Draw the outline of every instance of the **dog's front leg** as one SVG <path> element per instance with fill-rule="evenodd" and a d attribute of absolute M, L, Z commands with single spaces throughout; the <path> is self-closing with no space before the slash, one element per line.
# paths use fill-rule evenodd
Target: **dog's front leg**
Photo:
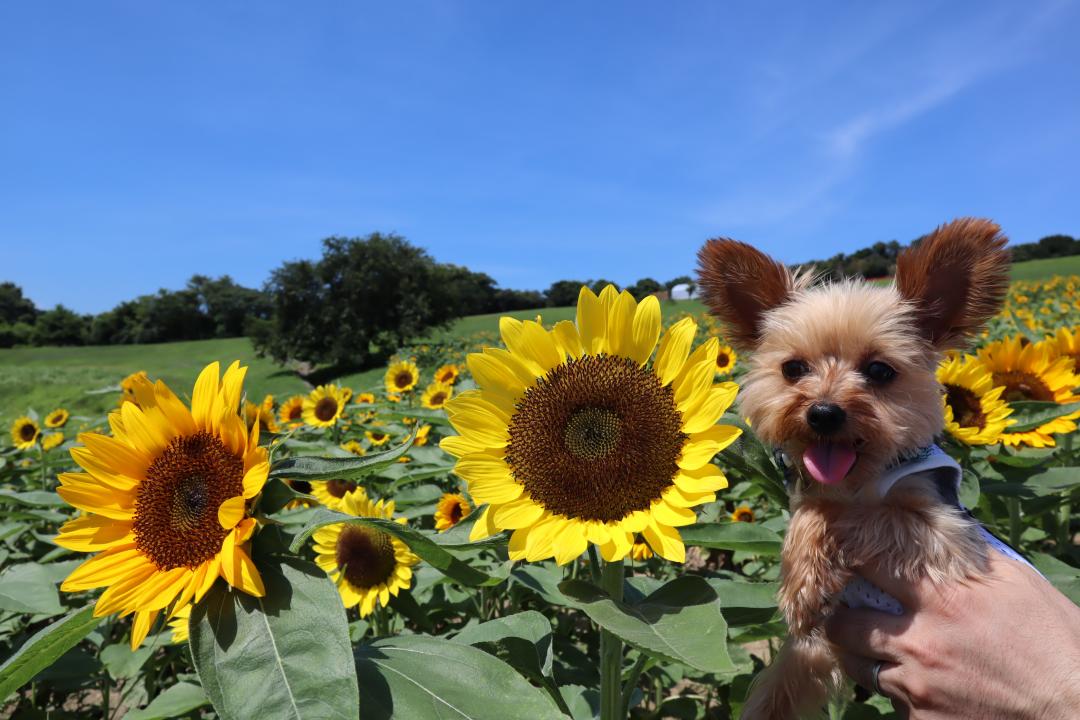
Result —
<path fill-rule="evenodd" d="M 839 508 L 831 502 L 815 499 L 802 501 L 795 510 L 783 545 L 779 605 L 788 623 L 790 633 L 797 636 L 805 636 L 822 621 L 830 601 L 840 593 L 851 577 L 851 573 L 843 561 L 840 551 L 840 542 L 836 535 L 835 521 L 839 514 Z"/>

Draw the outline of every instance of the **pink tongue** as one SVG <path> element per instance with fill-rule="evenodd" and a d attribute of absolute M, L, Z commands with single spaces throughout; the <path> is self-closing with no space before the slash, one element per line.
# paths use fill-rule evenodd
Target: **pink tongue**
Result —
<path fill-rule="evenodd" d="M 836 484 L 841 482 L 853 466 L 856 460 L 856 455 L 851 445 L 831 443 L 821 443 L 808 447 L 805 451 L 803 457 L 804 464 L 814 479 L 823 484 Z"/>

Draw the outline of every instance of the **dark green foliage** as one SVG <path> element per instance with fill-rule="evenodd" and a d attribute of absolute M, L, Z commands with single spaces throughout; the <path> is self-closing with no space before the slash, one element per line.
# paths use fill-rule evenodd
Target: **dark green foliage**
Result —
<path fill-rule="evenodd" d="M 552 284 L 545 293 L 546 305 L 550 307 L 560 307 L 576 305 L 577 299 L 583 284 L 588 284 L 575 280 L 560 280 Z"/>
<path fill-rule="evenodd" d="M 437 264 L 424 250 L 412 245 L 399 235 L 374 233 L 364 238 L 331 237 L 323 241 L 323 256 L 320 260 L 287 262 L 273 272 L 265 290 L 273 297 L 273 315 L 269 322 L 258 325 L 253 339 L 260 352 L 280 361 L 297 360 L 341 366 L 360 367 L 382 361 L 397 348 L 426 330 L 459 316 L 490 310 L 496 298 L 493 279 L 458 266 Z"/>
<path fill-rule="evenodd" d="M 80 345 L 85 344 L 85 335 L 90 320 L 89 316 L 81 316 L 61 305 L 57 305 L 54 309 L 43 312 L 38 317 L 34 327 L 31 339 L 34 345 Z"/>
<path fill-rule="evenodd" d="M 0 286 L 0 323 L 8 325 L 14 325 L 18 323 L 33 324 L 39 312 L 32 301 L 28 298 L 24 297 L 22 288 L 11 282 L 2 282 Z"/>
<path fill-rule="evenodd" d="M 641 278 L 633 285 L 626 288 L 634 297 L 638 301 L 656 292 L 663 290 L 664 288 L 659 282 L 652 278 Z"/>
<path fill-rule="evenodd" d="M 1080 254 L 1080 239 L 1061 234 L 1043 237 L 1036 243 L 1010 245 L 1014 263 L 1028 260 L 1062 257 Z"/>

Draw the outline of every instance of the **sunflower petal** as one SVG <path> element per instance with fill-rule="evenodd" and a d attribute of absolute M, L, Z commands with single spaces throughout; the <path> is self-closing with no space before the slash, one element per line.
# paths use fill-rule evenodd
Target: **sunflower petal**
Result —
<path fill-rule="evenodd" d="M 160 610 L 145 610 L 136 612 L 132 628 L 130 646 L 132 651 L 136 651 L 145 639 L 149 631 L 158 617 Z"/>
<path fill-rule="evenodd" d="M 633 323 L 637 304 L 632 295 L 625 290 L 616 296 L 609 309 L 607 335 L 608 346 L 610 354 L 628 356 L 633 346 Z"/>
<path fill-rule="evenodd" d="M 263 488 L 267 480 L 269 471 L 269 463 L 264 461 L 254 466 L 247 471 L 243 478 L 243 497 L 249 499 L 254 497 L 259 494 Z"/>
<path fill-rule="evenodd" d="M 246 508 L 246 500 L 244 495 L 239 495 L 223 501 L 218 509 L 218 518 L 219 522 L 224 529 L 231 530 L 243 519 Z"/>
<path fill-rule="evenodd" d="M 583 351 L 581 338 L 573 322 L 566 320 L 556 322 L 552 331 L 553 338 L 560 347 L 565 355 L 572 358 L 578 358 L 582 355 Z"/>
<path fill-rule="evenodd" d="M 685 470 L 691 470 L 699 468 L 709 462 L 716 454 L 729 445 L 741 434 L 741 429 L 727 425 L 715 425 L 702 432 L 692 434 L 684 445 L 681 456 L 678 461 L 678 466 Z"/>
<path fill-rule="evenodd" d="M 660 525 L 653 521 L 644 529 L 642 533 L 654 552 L 669 561 L 681 563 L 685 561 L 685 546 L 676 528 Z"/>
<path fill-rule="evenodd" d="M 80 552 L 96 552 L 120 544 L 128 544 L 134 542 L 132 523 L 95 515 L 87 515 L 67 521 L 60 529 L 58 536 L 52 541 L 61 547 Z"/>
<path fill-rule="evenodd" d="M 672 325 L 662 337 L 654 364 L 654 370 L 660 376 L 662 384 L 666 385 L 673 381 L 679 374 L 689 354 L 692 342 L 697 329 L 696 322 L 691 318 L 687 317 Z"/>
<path fill-rule="evenodd" d="M 583 286 L 579 293 L 576 314 L 577 325 L 584 353 L 596 355 L 607 351 L 606 337 L 607 331 L 607 312 L 600 300 L 589 288 Z"/>
<path fill-rule="evenodd" d="M 135 548 L 135 544 L 132 542 L 128 544 L 114 546 L 85 561 L 70 574 L 61 584 L 60 589 L 65 592 L 77 592 L 105 586 L 113 583 L 129 574 L 131 570 L 145 563 L 145 559 L 141 552 Z"/>
<path fill-rule="evenodd" d="M 675 483 L 685 494 L 697 494 L 707 492 L 714 492 L 727 487 L 728 483 L 720 468 L 708 462 L 699 468 L 691 470 L 680 469 L 675 478 Z"/>
<path fill-rule="evenodd" d="M 211 429 L 211 416 L 220 385 L 220 364 L 215 360 L 204 368 L 197 379 L 193 389 L 191 412 L 195 423 L 198 428 L 206 430 Z"/>
<path fill-rule="evenodd" d="M 640 365 L 644 365 L 648 360 L 656 346 L 661 330 L 661 312 L 658 299 L 651 295 L 642 300 L 637 306 L 634 314 L 632 330 L 632 342 L 625 350 L 625 354 L 633 359 Z"/>
<path fill-rule="evenodd" d="M 225 539 L 222 545 L 220 574 L 230 585 L 251 595 L 262 598 L 265 594 L 265 588 L 260 575 L 249 555 L 238 543 L 239 531 L 234 529 Z"/>
<path fill-rule="evenodd" d="M 526 494 L 517 499 L 495 507 L 493 511 L 495 526 L 501 529 L 518 529 L 530 526 L 544 514 L 544 508 L 535 502 Z"/>

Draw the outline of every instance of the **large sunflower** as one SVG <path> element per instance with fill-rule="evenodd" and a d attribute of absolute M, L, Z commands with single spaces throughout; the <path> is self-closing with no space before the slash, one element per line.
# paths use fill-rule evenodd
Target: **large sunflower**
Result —
<path fill-rule="evenodd" d="M 1006 386 L 994 387 L 993 378 L 986 366 L 976 358 L 970 355 L 961 357 L 950 357 L 940 363 L 937 370 L 937 378 L 945 390 L 943 401 L 945 428 L 956 439 L 970 445 L 986 445 L 998 442 L 1007 426 L 1016 422 L 1007 418 L 1013 411 L 1001 398 Z"/>
<path fill-rule="evenodd" d="M 436 530 L 442 533 L 458 524 L 472 512 L 472 507 L 464 496 L 458 493 L 444 493 L 438 502 L 434 516 Z"/>
<path fill-rule="evenodd" d="M 412 390 L 419 381 L 419 369 L 413 361 L 400 361 L 389 366 L 384 378 L 387 394 L 399 394 Z"/>
<path fill-rule="evenodd" d="M 68 420 L 70 416 L 69 412 L 66 409 L 58 408 L 47 415 L 44 421 L 45 426 L 49 428 L 58 428 L 64 426 Z"/>
<path fill-rule="evenodd" d="M 297 427 L 302 424 L 303 418 L 304 395 L 297 395 L 291 397 L 280 406 L 279 413 L 279 420 L 281 424 L 293 428 Z"/>
<path fill-rule="evenodd" d="M 1080 380 L 1072 371 L 1072 360 L 1067 357 L 1053 358 L 1050 347 L 1046 342 L 1032 343 L 1019 335 L 983 346 L 978 352 L 979 359 L 991 373 L 994 386 L 1005 386 L 1002 397 L 1006 402 L 1029 400 L 1064 403 L 1080 400 L 1073 392 Z M 1054 434 L 1074 432 L 1078 427 L 1074 421 L 1080 414 L 1079 412 L 1047 422 L 1032 431 L 1003 433 L 1001 441 L 1010 447 L 1024 444 L 1036 447 L 1055 446 Z"/>
<path fill-rule="evenodd" d="M 504 529 L 514 530 L 509 545 L 510 558 L 533 561 L 553 557 L 561 564 L 574 560 L 593 542 L 607 560 L 623 559 L 631 550 L 635 533 L 641 533 L 657 554 L 680 563 L 686 554 L 677 527 L 696 522 L 693 506 L 712 501 L 728 481 L 710 459 L 739 435 L 737 427 L 715 425 L 736 394 L 735 383 L 713 384 L 718 341 L 713 337 L 690 353 L 697 326 L 691 317 L 677 322 L 664 334 L 653 362 L 648 363 L 661 332 L 660 305 L 654 296 L 640 302 L 608 285 L 598 297 L 586 287 L 580 291 L 576 324 L 562 320 L 550 332 L 537 322 L 501 318 L 500 331 L 508 350 L 489 348 L 468 358 L 469 369 L 480 389 L 461 393 L 446 406 L 450 421 L 461 435 L 444 438 L 440 447 L 459 458 L 454 471 L 468 483 L 468 491 L 477 503 L 488 505 L 470 533 L 477 540 Z"/>
<path fill-rule="evenodd" d="M 23 416 L 16 419 L 11 426 L 10 433 L 14 444 L 17 449 L 24 450 L 32 448 L 35 444 L 40 433 L 40 428 L 34 420 L 27 416 Z"/>
<path fill-rule="evenodd" d="M 87 514 L 64 523 L 54 543 L 79 552 L 100 552 L 73 571 L 60 588 L 72 592 L 107 587 L 96 603 L 95 615 L 135 613 L 131 647 L 138 647 L 162 609 L 178 610 L 192 601 L 198 602 L 219 575 L 235 588 L 259 597 L 264 594 L 263 582 L 245 547 L 255 528 L 255 519 L 247 516 L 249 501 L 261 492 L 269 471 L 266 449 L 258 447 L 259 433 L 257 424 L 249 435 L 238 412 L 245 369 L 235 361 L 221 378 L 217 361 L 205 368 L 195 383 L 190 411 L 162 381 L 152 384 L 144 378 L 132 383 L 137 403 L 125 402 L 111 422 L 113 437 L 87 432 L 78 436 L 85 447 L 73 448 L 70 454 L 86 472 L 61 474 L 58 495 Z"/>
<path fill-rule="evenodd" d="M 317 563 L 336 583 L 346 608 L 359 605 L 360 616 L 365 617 L 375 609 L 377 603 L 386 606 L 390 598 L 411 585 L 412 568 L 419 560 L 404 543 L 380 530 L 355 524 L 337 523 L 316 530 L 313 536 Z M 340 511 L 354 516 L 392 519 L 394 502 L 372 502 L 361 488 L 344 496 Z M 397 523 L 406 524 L 406 518 L 395 518 Z"/>
<path fill-rule="evenodd" d="M 442 409 L 453 394 L 453 386 L 449 384 L 435 382 L 428 386 L 425 390 L 421 398 L 421 403 L 425 408 L 432 409 Z"/>
<path fill-rule="evenodd" d="M 336 424 L 342 413 L 345 403 L 344 396 L 336 385 L 331 384 L 318 386 L 303 400 L 303 421 L 309 425 L 316 427 L 329 427 Z"/>

